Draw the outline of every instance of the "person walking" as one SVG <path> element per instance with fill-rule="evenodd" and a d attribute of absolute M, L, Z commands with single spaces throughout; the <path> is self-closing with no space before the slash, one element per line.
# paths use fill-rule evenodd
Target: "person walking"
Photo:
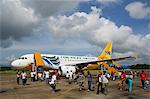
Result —
<path fill-rule="evenodd" d="M 102 89 L 102 93 L 107 94 L 108 92 L 108 81 L 106 72 L 104 71 L 101 77 L 102 79 L 102 84 L 103 88 Z"/>
<path fill-rule="evenodd" d="M 133 83 L 132 78 L 133 80 L 133 76 L 130 72 L 128 79 L 127 77 L 128 81 L 128 87 L 130 95 L 132 94 L 132 87 Z"/>
<path fill-rule="evenodd" d="M 125 89 L 125 85 L 126 77 L 125 73 L 122 71 L 120 77 L 118 85 L 118 89 L 120 90 L 124 90 Z"/>
<path fill-rule="evenodd" d="M 30 73 L 31 81 L 34 82 L 34 71 L 31 71 Z"/>
<path fill-rule="evenodd" d="M 147 78 L 148 80 L 147 75 L 143 70 L 140 74 L 141 84 L 142 82 L 142 88 L 145 89 L 147 88 L 146 83 Z"/>
<path fill-rule="evenodd" d="M 83 85 L 85 78 L 85 77 L 82 71 L 81 71 L 79 75 L 78 81 L 79 87 L 80 92 L 82 90 L 84 86 Z"/>
<path fill-rule="evenodd" d="M 73 80 L 73 74 L 72 69 L 69 73 L 69 82 L 67 83 L 71 84 Z"/>
<path fill-rule="evenodd" d="M 23 85 L 26 85 L 27 79 L 27 75 L 24 71 L 24 69 L 21 74 L 22 82 Z"/>
<path fill-rule="evenodd" d="M 88 70 L 87 74 L 88 84 L 88 91 L 92 91 L 92 87 L 91 89 L 92 86 L 92 83 L 93 79 L 92 75 Z"/>
<path fill-rule="evenodd" d="M 42 72 L 38 72 L 38 80 L 43 81 L 43 73 Z"/>
<path fill-rule="evenodd" d="M 103 74 L 99 73 L 97 79 L 97 94 L 99 94 L 99 86 L 100 88 L 100 92 L 102 92 L 102 77 L 101 79 L 102 75 Z"/>
<path fill-rule="evenodd" d="M 45 80 L 48 85 L 49 77 L 50 79 L 50 75 L 49 71 L 46 71 L 44 72 L 45 76 Z"/>
<path fill-rule="evenodd" d="M 67 71 L 66 74 L 66 78 L 68 81 L 69 77 L 69 71 Z"/>
<path fill-rule="evenodd" d="M 20 75 L 21 75 L 19 71 L 17 71 L 17 76 L 16 74 L 17 79 L 17 83 L 19 86 L 20 82 Z"/>
<path fill-rule="evenodd" d="M 52 74 L 52 77 L 49 83 L 49 84 L 53 90 L 53 92 L 56 92 L 56 79 L 57 81 L 56 73 L 54 71 Z"/>

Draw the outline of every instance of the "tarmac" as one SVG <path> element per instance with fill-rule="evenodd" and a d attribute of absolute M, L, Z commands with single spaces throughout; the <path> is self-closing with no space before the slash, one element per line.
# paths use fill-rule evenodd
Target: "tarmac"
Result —
<path fill-rule="evenodd" d="M 64 79 L 62 79 L 58 80 L 57 85 L 57 92 L 53 92 L 51 88 L 45 81 L 41 82 L 42 81 L 31 82 L 29 77 L 27 84 L 28 85 L 23 86 L 22 84 L 18 85 L 16 84 L 16 80 L 15 75 L 0 75 L 0 99 L 150 99 L 150 88 L 146 90 L 142 89 L 141 87 L 141 83 L 139 78 L 135 78 L 133 81 L 133 91 L 132 95 L 128 95 L 130 94 L 126 91 L 121 91 L 117 89 L 117 81 L 110 81 L 108 87 L 109 91 L 107 95 L 105 95 L 101 93 L 97 95 L 96 93 L 97 87 L 95 84 L 95 90 L 93 91 L 87 91 L 87 84 L 83 85 L 85 86 L 85 90 L 79 91 L 79 88 L 77 84 L 71 83 L 73 84 L 68 84 L 68 82 Z"/>

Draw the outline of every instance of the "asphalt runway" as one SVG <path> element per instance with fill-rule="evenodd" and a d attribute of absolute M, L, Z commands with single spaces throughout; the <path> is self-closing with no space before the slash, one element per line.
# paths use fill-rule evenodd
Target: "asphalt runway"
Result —
<path fill-rule="evenodd" d="M 65 79 L 62 79 L 58 80 L 57 85 L 58 92 L 54 92 L 53 93 L 49 85 L 47 85 L 45 81 L 41 82 L 42 81 L 31 82 L 28 78 L 27 85 L 23 86 L 24 85 L 17 85 L 15 75 L 1 75 L 0 78 L 0 99 L 150 99 L 150 88 L 146 90 L 143 90 L 141 87 L 141 83 L 139 78 L 134 79 L 133 82 L 133 91 L 132 95 L 128 95 L 130 94 L 126 91 L 119 91 L 117 88 L 117 81 L 110 81 L 109 84 L 108 89 L 109 87 L 109 93 L 106 95 L 105 95 L 101 93 L 98 96 L 96 93 L 96 89 L 93 91 L 88 92 L 87 89 L 87 84 L 85 84 L 85 90 L 79 91 L 78 85 L 76 84 L 68 84 Z M 97 87 L 96 85 L 95 87 Z"/>

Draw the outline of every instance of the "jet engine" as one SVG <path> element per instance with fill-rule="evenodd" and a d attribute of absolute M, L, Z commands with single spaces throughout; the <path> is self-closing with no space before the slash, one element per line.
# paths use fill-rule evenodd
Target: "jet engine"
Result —
<path fill-rule="evenodd" d="M 75 73 L 77 69 L 76 68 L 75 66 L 60 66 L 59 69 L 61 73 L 61 75 L 65 76 L 67 73 L 67 72 L 71 72 L 71 70 L 74 74 Z"/>

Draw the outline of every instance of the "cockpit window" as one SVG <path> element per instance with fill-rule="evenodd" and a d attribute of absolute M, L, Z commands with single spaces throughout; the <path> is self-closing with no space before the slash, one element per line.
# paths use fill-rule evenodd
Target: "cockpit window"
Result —
<path fill-rule="evenodd" d="M 27 59 L 27 57 L 24 58 Z"/>

